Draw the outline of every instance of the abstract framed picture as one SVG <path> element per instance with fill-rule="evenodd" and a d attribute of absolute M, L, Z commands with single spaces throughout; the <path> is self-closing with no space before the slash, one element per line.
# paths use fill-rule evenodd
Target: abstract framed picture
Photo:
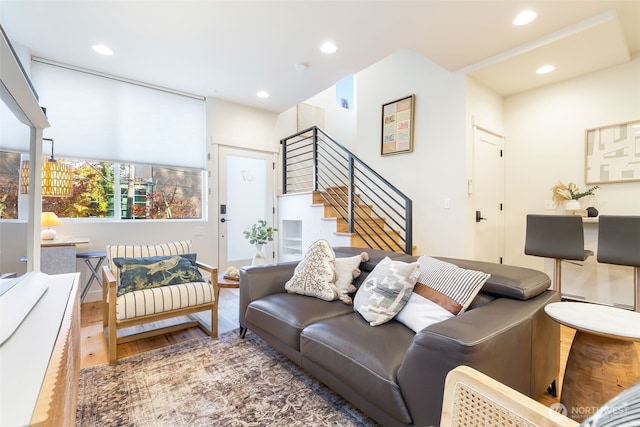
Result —
<path fill-rule="evenodd" d="M 640 120 L 639 120 L 589 129 L 585 130 L 585 184 L 597 184 L 619 182 L 640 181 Z"/>
<path fill-rule="evenodd" d="M 413 151 L 414 108 L 415 100 L 415 95 L 411 95 L 404 98 L 391 102 L 382 105 L 382 127 L 381 150 L 381 155 L 387 155 L 405 153 Z"/>

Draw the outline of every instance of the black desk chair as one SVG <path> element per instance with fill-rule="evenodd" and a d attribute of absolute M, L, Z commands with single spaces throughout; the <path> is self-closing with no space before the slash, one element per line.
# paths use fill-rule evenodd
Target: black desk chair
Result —
<path fill-rule="evenodd" d="M 525 249 L 525 254 L 542 257 L 551 258 L 555 261 L 554 267 L 553 288 L 561 294 L 561 260 L 585 261 L 589 256 L 593 255 L 593 251 L 584 249 L 584 230 L 581 216 L 573 215 L 542 215 L 528 214 L 527 219 Z"/>
<path fill-rule="evenodd" d="M 640 312 L 640 216 L 620 216 L 600 215 L 599 220 L 597 257 L 598 262 L 610 264 L 629 266 L 634 267 L 634 311 Z"/>

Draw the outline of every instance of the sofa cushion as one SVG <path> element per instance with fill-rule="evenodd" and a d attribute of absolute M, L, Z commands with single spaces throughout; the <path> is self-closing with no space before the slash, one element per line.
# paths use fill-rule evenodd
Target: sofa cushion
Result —
<path fill-rule="evenodd" d="M 353 308 L 338 301 L 329 302 L 296 294 L 278 293 L 263 297 L 250 303 L 247 307 L 245 317 L 248 322 L 258 325 L 292 348 L 299 352 L 300 344 L 300 332 L 307 326 L 315 322 L 336 316 L 352 312 Z"/>
<path fill-rule="evenodd" d="M 417 279 L 416 271 L 418 267 L 418 263 L 406 263 L 402 261 L 396 261 L 386 257 L 372 271 L 358 290 L 354 299 L 354 309 L 359 313 L 373 326 L 378 326 L 390 320 L 403 308 L 410 296 Z"/>
<path fill-rule="evenodd" d="M 119 269 L 119 279 L 117 293 L 118 296 L 128 292 L 145 289 L 149 289 L 164 286 L 205 281 L 195 264 L 196 258 L 196 254 L 184 254 L 180 255 L 143 257 L 135 257 L 131 258 L 123 257 L 112 258 L 114 263 Z"/>
<path fill-rule="evenodd" d="M 329 372 L 351 388 L 390 415 L 401 423 L 411 424 L 411 417 L 405 405 L 402 394 L 396 382 L 396 374 L 411 343 L 414 336 L 413 332 L 398 322 L 390 321 L 373 329 L 357 312 L 312 323 L 302 331 L 300 350 L 302 354 L 302 367 L 313 372 L 313 364 L 317 365 Z"/>
<path fill-rule="evenodd" d="M 527 300 L 539 295 L 548 289 L 551 284 L 550 277 L 543 272 L 527 268 L 494 263 L 470 260 L 437 257 L 441 260 L 452 263 L 466 269 L 473 269 L 492 274 L 482 287 L 481 292 L 486 293 L 495 297 L 503 297 L 522 300 Z"/>
<path fill-rule="evenodd" d="M 332 301 L 338 298 L 338 293 L 335 284 L 335 279 L 336 275 L 334 265 L 335 255 L 329 243 L 325 240 L 321 239 L 312 244 L 307 250 L 303 258 L 296 267 L 293 275 L 285 284 L 285 288 L 287 292 L 319 298 L 328 301 Z"/>

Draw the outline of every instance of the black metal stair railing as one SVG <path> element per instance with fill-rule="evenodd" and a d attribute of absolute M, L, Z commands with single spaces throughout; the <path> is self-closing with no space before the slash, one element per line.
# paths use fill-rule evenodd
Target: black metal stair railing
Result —
<path fill-rule="evenodd" d="M 318 127 L 312 127 L 281 140 L 283 157 L 283 194 L 316 191 L 335 212 L 338 219 L 346 222 L 346 232 L 357 235 L 361 242 L 367 247 L 412 253 L 412 201 L 394 186 Z"/>

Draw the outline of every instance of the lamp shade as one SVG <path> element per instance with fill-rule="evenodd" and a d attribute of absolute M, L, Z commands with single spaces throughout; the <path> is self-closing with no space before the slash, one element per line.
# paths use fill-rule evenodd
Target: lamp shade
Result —
<path fill-rule="evenodd" d="M 49 141 L 52 145 L 51 157 L 49 159 L 43 158 L 42 163 L 42 173 L 41 192 L 42 196 L 51 197 L 71 197 L 73 194 L 73 172 L 70 166 L 63 163 L 58 163 L 54 156 L 54 141 L 49 138 L 43 138 L 43 141 Z M 28 193 L 29 179 L 29 161 L 23 161 L 21 167 L 21 182 L 20 191 L 23 195 Z"/>
<path fill-rule="evenodd" d="M 43 157 L 42 162 L 42 175 L 41 190 L 42 196 L 49 197 L 69 197 L 73 195 L 73 173 L 70 167 L 64 163 L 60 163 Z M 29 178 L 29 161 L 22 161 L 20 177 L 21 175 L 20 194 L 28 194 Z"/>
<path fill-rule="evenodd" d="M 73 193 L 73 178 L 71 168 L 67 165 L 66 165 L 50 159 L 43 163 L 42 176 L 42 195 L 50 197 L 70 197 Z"/>
<path fill-rule="evenodd" d="M 62 225 L 62 221 L 58 218 L 56 214 L 52 212 L 43 212 L 41 215 L 41 226 L 45 227 L 49 227 L 58 226 Z"/>

